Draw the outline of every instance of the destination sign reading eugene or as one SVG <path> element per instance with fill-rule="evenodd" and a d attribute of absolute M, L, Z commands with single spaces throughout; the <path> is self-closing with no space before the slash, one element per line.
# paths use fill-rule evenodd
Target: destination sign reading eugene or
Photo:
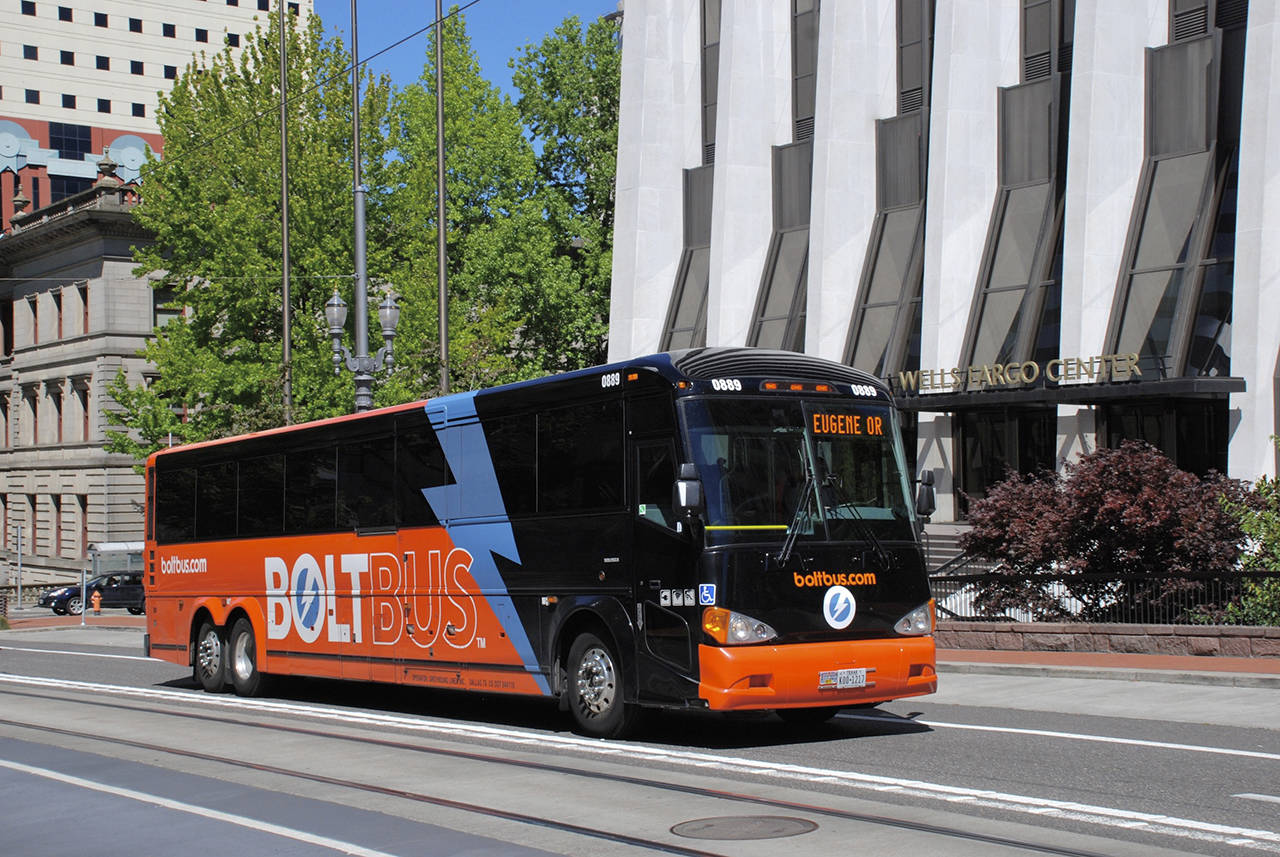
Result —
<path fill-rule="evenodd" d="M 838 413 L 823 413 L 819 412 L 812 415 L 811 426 L 815 435 L 884 436 L 884 418 L 879 416 Z"/>

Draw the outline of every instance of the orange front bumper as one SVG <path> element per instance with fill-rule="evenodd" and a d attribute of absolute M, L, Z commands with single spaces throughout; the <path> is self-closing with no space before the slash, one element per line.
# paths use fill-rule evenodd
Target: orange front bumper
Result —
<path fill-rule="evenodd" d="M 930 693 L 936 691 L 935 646 L 932 636 L 887 639 L 740 647 L 699 645 L 700 695 L 712 710 L 737 710 L 821 706 L 850 706 Z M 867 668 L 866 687 L 841 689 L 819 687 L 819 673 L 850 668 Z"/>

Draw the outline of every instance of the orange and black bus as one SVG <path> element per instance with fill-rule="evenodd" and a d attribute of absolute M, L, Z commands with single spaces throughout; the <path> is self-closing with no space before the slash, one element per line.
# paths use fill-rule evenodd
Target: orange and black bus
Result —
<path fill-rule="evenodd" d="M 934 613 L 919 543 L 920 515 L 931 511 L 931 483 L 911 502 L 897 413 L 883 383 L 850 367 L 799 354 L 748 349 L 707 348 L 661 354 L 557 376 L 156 452 L 147 462 L 146 595 L 148 655 L 188 666 L 205 690 L 256 695 L 270 675 L 300 675 L 555 697 L 585 734 L 621 736 L 641 708 L 774 709 L 786 719 L 815 723 L 840 709 L 935 691 Z"/>

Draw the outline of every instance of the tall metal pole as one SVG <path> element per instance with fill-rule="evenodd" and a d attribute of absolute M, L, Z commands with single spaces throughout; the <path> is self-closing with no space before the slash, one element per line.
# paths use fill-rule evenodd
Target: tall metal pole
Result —
<path fill-rule="evenodd" d="M 283 406 L 284 424 L 289 425 L 292 421 L 291 332 L 288 189 L 287 126 L 287 58 L 286 2 L 278 0 L 279 36 L 280 40 L 279 61 L 280 85 L 281 183 L 282 282 Z"/>
<path fill-rule="evenodd" d="M 359 64 L 356 0 L 351 0 L 353 116 L 354 234 L 355 280 L 354 286 L 355 342 L 357 368 L 355 372 L 355 411 L 366 411 L 372 408 L 372 375 L 368 369 L 368 322 L 365 223 L 365 188 L 361 181 Z"/>
<path fill-rule="evenodd" d="M 440 355 L 441 371 L 441 393 L 449 393 L 448 315 L 446 240 L 446 205 L 444 111 L 442 60 L 443 25 L 442 10 L 442 0 L 436 0 L 435 51 L 437 143 L 437 259 Z"/>

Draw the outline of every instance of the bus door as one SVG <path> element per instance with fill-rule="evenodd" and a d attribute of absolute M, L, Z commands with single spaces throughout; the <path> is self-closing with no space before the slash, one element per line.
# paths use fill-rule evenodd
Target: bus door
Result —
<path fill-rule="evenodd" d="M 694 542 L 676 516 L 672 504 L 672 492 L 677 470 L 676 446 L 670 436 L 635 440 L 632 445 L 633 562 L 635 567 L 635 610 L 641 641 L 640 683 L 642 696 L 652 699 L 681 699 L 689 696 L 678 676 L 692 676 L 695 654 L 694 635 L 699 600 Z"/>

